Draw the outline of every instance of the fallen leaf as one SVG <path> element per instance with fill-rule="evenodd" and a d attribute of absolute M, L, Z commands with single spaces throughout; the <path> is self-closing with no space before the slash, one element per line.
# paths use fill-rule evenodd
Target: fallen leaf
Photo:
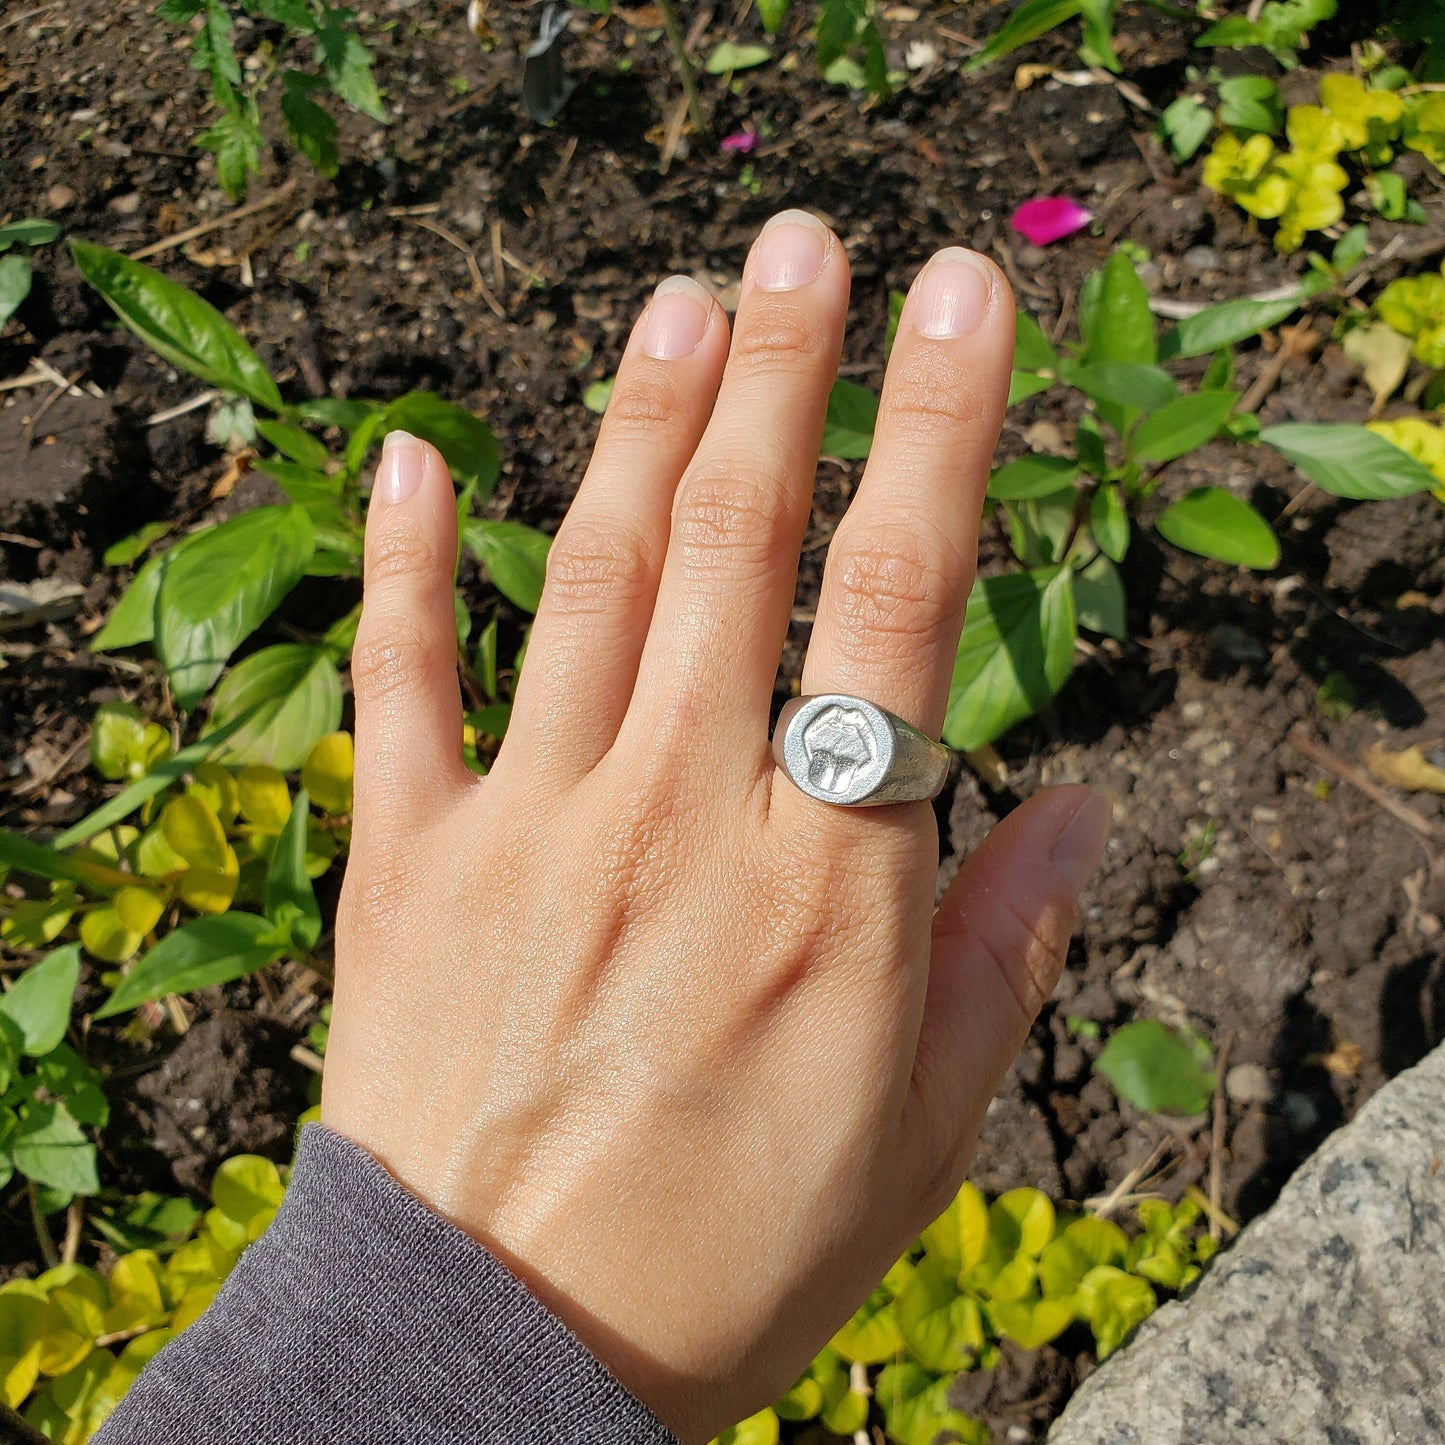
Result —
<path fill-rule="evenodd" d="M 72 615 L 78 608 L 78 598 L 84 594 L 86 587 L 75 582 L 47 576 L 27 583 L 9 581 L 0 583 L 0 631 L 7 631 Z"/>
<path fill-rule="evenodd" d="M 1387 752 L 1381 743 L 1375 743 L 1365 753 L 1365 762 L 1370 772 L 1383 783 L 1409 791 L 1427 791 L 1445 794 L 1445 769 L 1437 766 L 1429 761 L 1418 746 L 1412 746 L 1397 753 Z"/>
<path fill-rule="evenodd" d="M 1306 1062 L 1317 1062 L 1331 1074 L 1337 1077 L 1348 1079 L 1356 1078 L 1359 1074 L 1363 1063 L 1363 1052 L 1357 1044 L 1347 1040 L 1339 1042 L 1331 1051 Z"/>
<path fill-rule="evenodd" d="M 1344 338 L 1341 344 L 1346 356 L 1359 367 L 1373 394 L 1372 415 L 1378 413 L 1404 380 L 1411 356 L 1411 340 L 1384 323 L 1369 323 L 1352 329 Z"/>
<path fill-rule="evenodd" d="M 229 496 L 236 486 L 250 471 L 258 454 L 253 448 L 244 448 L 228 458 L 225 469 L 210 491 L 211 499 L 218 500 Z"/>
<path fill-rule="evenodd" d="M 1013 79 L 1014 88 L 1018 91 L 1027 90 L 1040 80 L 1050 77 L 1054 72 L 1053 66 L 1042 64 L 1022 64 L 1016 68 Z"/>

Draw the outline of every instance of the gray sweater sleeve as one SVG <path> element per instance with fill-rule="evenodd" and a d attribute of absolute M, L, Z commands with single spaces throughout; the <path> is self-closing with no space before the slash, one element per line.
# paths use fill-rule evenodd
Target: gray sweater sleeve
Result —
<path fill-rule="evenodd" d="M 96 1445 L 510 1445 L 677 1445 L 672 1436 L 511 1273 L 467 1235 L 423 1205 L 370 1156 L 342 1136 L 315 1125 L 304 1130 L 290 1187 L 271 1227 L 244 1255 L 205 1314 L 152 1360 L 92 1442 Z"/>

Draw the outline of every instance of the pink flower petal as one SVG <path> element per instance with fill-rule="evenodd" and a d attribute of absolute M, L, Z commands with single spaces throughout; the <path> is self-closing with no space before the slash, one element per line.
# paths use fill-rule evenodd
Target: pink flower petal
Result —
<path fill-rule="evenodd" d="M 1086 226 L 1093 218 L 1093 213 L 1074 199 L 1067 197 L 1038 197 L 1021 204 L 1011 218 L 1011 227 L 1034 246 L 1044 246 L 1075 233 Z"/>
<path fill-rule="evenodd" d="M 758 132 L 744 130 L 726 136 L 720 143 L 720 149 L 724 152 L 732 152 L 745 155 L 751 153 L 759 143 L 760 137 Z"/>

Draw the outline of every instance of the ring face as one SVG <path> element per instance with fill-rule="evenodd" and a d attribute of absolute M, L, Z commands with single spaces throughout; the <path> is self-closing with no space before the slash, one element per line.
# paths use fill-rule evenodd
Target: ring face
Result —
<path fill-rule="evenodd" d="M 825 694 L 791 699 L 780 712 L 772 743 L 774 758 L 796 787 L 813 799 L 836 806 L 861 807 L 926 800 L 936 796 L 946 780 L 951 757 L 949 750 L 895 715 L 867 700 L 844 694 Z"/>
<path fill-rule="evenodd" d="M 859 805 L 879 790 L 893 766 L 896 750 L 895 734 L 889 713 L 864 700 L 843 695 L 821 695 L 804 700 L 783 727 L 782 764 L 795 785 L 817 800 L 844 806 Z"/>

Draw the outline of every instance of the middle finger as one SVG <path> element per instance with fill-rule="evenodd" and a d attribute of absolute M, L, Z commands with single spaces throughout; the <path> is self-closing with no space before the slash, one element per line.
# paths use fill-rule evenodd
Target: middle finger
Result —
<path fill-rule="evenodd" d="M 795 589 L 799 551 L 807 522 L 828 395 L 837 369 L 847 308 L 849 276 L 842 245 L 822 223 L 802 211 L 778 214 L 766 225 L 748 259 L 727 367 L 713 416 L 677 491 L 659 593 L 632 705 L 618 742 L 633 733 L 647 750 L 679 726 L 689 733 L 689 747 L 754 773 L 766 764 L 768 710 Z"/>

